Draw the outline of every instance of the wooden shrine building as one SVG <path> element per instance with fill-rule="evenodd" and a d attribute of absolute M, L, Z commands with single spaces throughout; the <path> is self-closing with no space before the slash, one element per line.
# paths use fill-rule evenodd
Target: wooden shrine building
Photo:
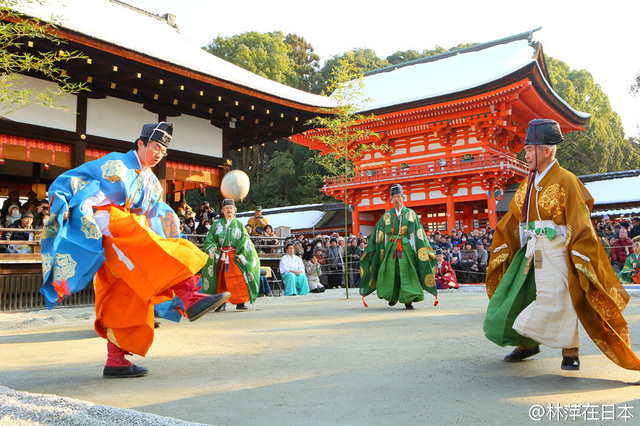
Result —
<path fill-rule="evenodd" d="M 6 196 L 10 190 L 19 190 L 22 197 L 30 189 L 36 190 L 39 198 L 44 198 L 49 183 L 64 171 L 113 151 L 127 152 L 140 133 L 143 124 L 164 120 L 176 123 L 168 157 L 156 167 L 155 173 L 165 182 L 166 193 L 179 195 L 183 190 L 219 186 L 220 179 L 229 167 L 228 154 L 230 150 L 275 140 L 302 131 L 307 120 L 318 115 L 318 109 L 333 105 L 328 98 L 303 92 L 256 75 L 210 54 L 180 35 L 175 16 L 153 14 L 116 0 L 50 0 L 42 4 L 31 2 L 17 8 L 26 20 L 34 18 L 47 22 L 53 16 L 59 16 L 56 33 L 69 43 L 57 47 L 41 39 L 30 40 L 23 46 L 24 52 L 62 48 L 83 53 L 88 59 L 63 64 L 72 81 L 85 83 L 89 90 L 66 96 L 62 103 L 69 111 L 63 111 L 37 106 L 23 108 L 0 118 L 0 196 Z M 31 73 L 23 77 L 26 87 L 42 90 L 55 86 L 37 74 Z"/>
<path fill-rule="evenodd" d="M 510 37 L 370 72 L 364 75 L 364 98 L 372 99 L 364 114 L 374 114 L 382 120 L 366 125 L 380 135 L 382 141 L 389 145 L 390 151 L 370 151 L 356 162 L 356 175 L 347 183 L 348 203 L 354 205 L 353 222 L 354 232 L 370 233 L 378 218 L 392 206 L 389 193 L 392 184 L 401 183 L 407 198 L 406 205 L 417 212 L 425 228 L 431 230 L 471 229 L 488 225 L 494 228 L 497 224 L 496 201 L 505 192 L 505 185 L 520 182 L 528 173 L 527 165 L 515 157 L 522 150 L 528 122 L 535 118 L 550 118 L 559 122 L 563 132 L 583 130 L 591 115 L 573 109 L 555 93 L 551 85 L 541 45 L 533 40 L 534 30 Z M 323 191 L 339 200 L 344 200 L 343 177 L 325 180 Z M 323 146 L 313 139 L 323 128 L 292 136 L 292 141 L 323 151 Z"/>

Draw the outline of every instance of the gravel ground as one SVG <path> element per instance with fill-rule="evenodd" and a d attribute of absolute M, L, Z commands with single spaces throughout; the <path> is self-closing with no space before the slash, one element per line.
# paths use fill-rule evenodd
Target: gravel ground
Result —
<path fill-rule="evenodd" d="M 345 289 L 294 297 L 261 298 L 245 313 L 231 309 L 221 313 L 210 313 L 197 322 L 176 324 L 164 321 L 147 358 L 134 357 L 133 362 L 150 368 L 151 374 L 141 379 L 103 380 L 100 375 L 105 356 L 103 344 L 93 331 L 93 307 L 67 308 L 17 313 L 0 313 L 0 425 L 119 425 L 260 424 L 294 425 L 307 424 L 505 424 L 533 420 L 528 408 L 550 404 L 598 404 L 633 405 L 635 418 L 640 417 L 640 402 L 637 396 L 638 373 L 620 369 L 604 357 L 581 329 L 581 372 L 566 373 L 559 369 L 560 351 L 546 348 L 535 359 L 514 365 L 500 361 L 510 349 L 497 347 L 483 337 L 481 326 L 487 302 L 483 285 L 439 292 L 440 305 L 435 309 L 430 295 L 411 312 L 397 306 L 392 309 L 373 295 L 367 298 L 368 308 L 364 308 L 356 289 L 350 290 L 350 299 L 345 301 Z M 639 291 L 630 291 L 632 298 L 627 311 L 633 346 L 638 353 L 640 312 Z M 64 352 L 65 359 L 51 359 L 50 353 Z"/>

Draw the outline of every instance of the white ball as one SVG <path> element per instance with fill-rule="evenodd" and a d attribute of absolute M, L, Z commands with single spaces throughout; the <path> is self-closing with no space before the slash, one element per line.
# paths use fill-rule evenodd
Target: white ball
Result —
<path fill-rule="evenodd" d="M 235 201 L 241 201 L 248 195 L 250 187 L 250 181 L 248 175 L 244 172 L 240 170 L 233 170 L 224 175 L 220 186 L 220 190 L 223 197 L 231 199 Z"/>

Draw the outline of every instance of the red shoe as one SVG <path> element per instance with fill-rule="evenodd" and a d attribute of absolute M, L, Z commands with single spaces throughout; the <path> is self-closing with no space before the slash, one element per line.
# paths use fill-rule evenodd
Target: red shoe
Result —
<path fill-rule="evenodd" d="M 103 371 L 103 378 L 128 378 L 145 376 L 148 372 L 147 368 L 137 366 L 125 359 L 124 355 L 133 355 L 130 353 L 123 350 L 107 339 L 108 359 Z"/>
<path fill-rule="evenodd" d="M 199 292 L 201 288 L 198 284 L 199 280 L 199 276 L 193 276 L 173 287 L 174 293 L 183 301 L 185 308 L 184 314 L 191 322 L 198 319 L 208 312 L 224 304 L 232 295 L 228 292 L 224 292 L 220 294 L 212 295 L 206 295 Z"/>

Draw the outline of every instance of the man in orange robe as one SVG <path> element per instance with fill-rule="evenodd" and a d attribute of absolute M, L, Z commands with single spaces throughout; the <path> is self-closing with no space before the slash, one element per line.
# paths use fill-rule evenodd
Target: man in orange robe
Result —
<path fill-rule="evenodd" d="M 192 243 L 180 237 L 177 215 L 160 199 L 164 191 L 151 169 L 165 156 L 173 131 L 173 123 L 162 122 L 144 125 L 140 136 L 134 143 L 134 149 L 125 154 L 111 153 L 100 159 L 86 163 L 59 176 L 49 188 L 51 217 L 42 234 L 43 284 L 41 291 L 45 297 L 48 307 L 52 308 L 66 296 L 82 290 L 95 277 L 96 312 L 95 329 L 100 336 L 107 339 L 107 362 L 102 374 L 105 378 L 146 376 L 148 369 L 133 364 L 123 357 L 132 353 L 144 356 L 153 342 L 154 332 L 154 305 L 174 299 L 174 295 L 181 299 L 173 301 L 191 322 L 228 300 L 230 293 L 208 296 L 198 292 L 198 273 L 208 257 Z"/>
<path fill-rule="evenodd" d="M 505 357 L 506 362 L 520 361 L 538 353 L 540 343 L 553 348 L 562 348 L 563 354 L 561 369 L 578 370 L 580 365 L 577 326 L 579 320 L 591 338 L 604 354 L 621 367 L 640 371 L 640 361 L 630 348 L 629 331 L 622 312 L 629 300 L 629 296 L 616 277 L 589 219 L 594 200 L 582 183 L 571 173 L 560 166 L 555 158 L 556 145 L 563 140 L 559 125 L 554 120 L 534 120 L 530 122 L 525 142 L 526 158 L 532 173 L 519 187 L 511 203 L 508 212 L 499 223 L 495 231 L 487 274 L 486 287 L 490 301 L 484 324 L 485 336 L 501 346 L 516 345 L 516 349 Z"/>

